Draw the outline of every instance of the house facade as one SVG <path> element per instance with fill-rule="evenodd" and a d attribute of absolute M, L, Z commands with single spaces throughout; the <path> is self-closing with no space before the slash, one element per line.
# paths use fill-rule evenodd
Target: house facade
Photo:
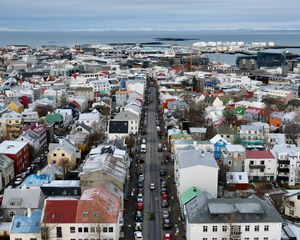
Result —
<path fill-rule="evenodd" d="M 244 161 L 244 171 L 248 173 L 248 175 L 249 179 L 254 181 L 263 180 L 273 181 L 276 180 L 277 176 L 277 160 L 274 156 L 271 151 L 263 151 L 255 150 L 253 151 L 246 151 L 246 157 Z"/>

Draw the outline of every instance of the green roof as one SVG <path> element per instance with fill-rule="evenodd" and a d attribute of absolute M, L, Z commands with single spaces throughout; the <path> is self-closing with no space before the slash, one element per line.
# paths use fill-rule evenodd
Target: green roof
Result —
<path fill-rule="evenodd" d="M 233 100 L 232 99 L 224 97 L 223 96 L 220 100 L 222 101 L 225 106 L 229 101 Z"/>
<path fill-rule="evenodd" d="M 236 107 L 235 110 L 236 114 L 240 115 L 244 115 L 246 108 L 242 107 Z"/>
<path fill-rule="evenodd" d="M 48 123 L 57 122 L 62 122 L 63 120 L 63 118 L 61 114 L 57 113 L 53 114 L 49 114 L 46 116 L 46 120 Z"/>
<path fill-rule="evenodd" d="M 203 192 L 198 189 L 198 188 L 193 186 L 193 187 L 190 188 L 180 195 L 180 200 L 183 205 L 190 201 L 194 198 L 202 193 Z"/>

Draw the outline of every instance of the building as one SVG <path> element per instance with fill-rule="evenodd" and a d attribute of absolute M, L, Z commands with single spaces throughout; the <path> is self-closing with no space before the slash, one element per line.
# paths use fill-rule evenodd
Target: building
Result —
<path fill-rule="evenodd" d="M 60 143 L 49 143 L 48 162 L 50 164 L 55 164 L 63 168 L 66 168 L 67 171 L 74 169 L 77 163 L 76 160 L 81 157 L 80 156 L 80 151 L 77 147 L 77 146 L 72 143 L 69 140 L 65 139 Z"/>
<path fill-rule="evenodd" d="M 284 207 L 284 215 L 289 219 L 295 220 L 299 220 L 300 218 L 300 190 L 298 189 L 294 189 L 296 190 L 287 190 L 287 191 L 284 195 L 283 205 Z"/>
<path fill-rule="evenodd" d="M 11 101 L 13 102 L 10 102 L 7 106 L 8 109 L 15 112 L 20 113 L 22 113 L 24 109 L 24 107 L 20 102 L 16 101 Z"/>
<path fill-rule="evenodd" d="M 295 146 L 295 145 L 286 144 L 282 144 L 280 145 L 275 145 L 273 149 L 272 150 L 273 155 L 276 157 L 277 161 L 277 179 L 282 183 L 290 185 L 294 185 L 298 183 L 300 183 L 300 147 Z"/>
<path fill-rule="evenodd" d="M 41 189 L 45 197 L 63 197 L 67 196 L 69 197 L 80 198 L 81 194 L 80 180 L 55 180 L 50 182 L 46 182 L 42 184 Z"/>
<path fill-rule="evenodd" d="M 0 189 L 3 189 L 6 185 L 10 183 L 15 176 L 14 171 L 14 161 L 8 157 L 4 154 L 0 154 Z"/>
<path fill-rule="evenodd" d="M 218 182 L 218 172 L 219 168 L 211 153 L 204 153 L 199 150 L 184 150 L 178 152 L 175 156 L 174 167 L 174 171 L 175 181 L 177 189 L 177 195 L 179 196 L 192 186 L 199 188 L 201 191 L 205 191 L 209 193 L 215 197 L 217 196 Z"/>
<path fill-rule="evenodd" d="M 248 188 L 249 182 L 248 178 L 248 174 L 245 172 L 227 172 L 226 175 L 226 184 L 227 188 L 231 189 L 232 190 L 247 190 Z"/>
<path fill-rule="evenodd" d="M 246 147 L 251 146 L 263 146 L 265 141 L 264 136 L 264 128 L 263 126 L 255 125 L 241 125 L 240 127 L 239 138 L 240 139 L 238 139 L 241 144 Z"/>
<path fill-rule="evenodd" d="M 39 122 L 39 118 L 40 119 L 37 111 L 33 111 L 32 109 L 23 109 L 25 110 L 21 113 L 24 123 L 28 124 L 31 123 Z"/>
<path fill-rule="evenodd" d="M 28 213 L 27 216 L 14 216 L 14 217 L 11 224 L 10 233 L 10 239 L 13 240 L 40 240 L 41 238 L 41 222 L 42 210 L 38 209 L 31 212 L 31 209 Z"/>
<path fill-rule="evenodd" d="M 79 176 L 80 178 L 80 184 L 82 189 L 84 190 L 96 187 L 105 186 L 108 182 L 112 182 L 114 184 L 120 189 L 124 191 L 127 175 L 128 169 L 128 165 L 121 160 L 113 156 L 109 153 L 105 153 L 101 154 L 96 154 L 87 158 L 82 167 L 82 171 Z"/>
<path fill-rule="evenodd" d="M 109 120 L 108 123 L 108 133 L 107 131 L 108 137 L 111 141 L 112 140 L 117 137 L 120 138 L 124 139 L 125 138 L 128 136 L 129 136 L 129 127 L 128 120 L 124 121 L 114 120 Z"/>
<path fill-rule="evenodd" d="M 83 192 L 80 200 L 69 198 L 61 198 L 57 199 L 49 198 L 45 201 L 45 205 L 43 213 L 42 226 L 42 231 L 43 235 L 48 237 L 49 240 L 64 239 L 105 239 L 118 240 L 120 237 L 120 223 L 122 216 L 120 209 L 120 200 L 110 192 L 103 188 L 95 188 Z"/>
<path fill-rule="evenodd" d="M 2 134 L 2 139 L 17 139 L 22 132 L 23 124 L 23 119 L 22 115 L 18 113 L 13 111 L 14 112 L 4 113 L 0 119 Z"/>
<path fill-rule="evenodd" d="M 267 52 L 258 52 L 257 55 L 257 64 L 258 68 L 267 67 L 276 67 L 285 66 L 286 64 L 286 57 L 285 53 Z"/>
<path fill-rule="evenodd" d="M 140 115 L 138 114 L 132 113 L 134 112 L 124 110 L 124 111 L 119 112 L 114 118 L 115 121 L 128 121 L 128 130 L 129 134 L 137 134 L 139 129 L 140 117 Z"/>
<path fill-rule="evenodd" d="M 21 141 L 10 141 L 6 140 L 1 143 L 0 144 L 0 154 L 4 154 L 14 161 L 14 174 L 17 175 L 26 169 L 28 165 L 30 160 L 29 157 L 29 147 L 28 143 Z"/>
<path fill-rule="evenodd" d="M 223 198 L 214 199 L 206 193 L 202 193 L 189 202 L 185 205 L 186 213 L 186 240 L 198 240 L 200 236 L 202 240 L 235 239 L 257 240 L 262 239 L 266 240 L 281 239 L 281 232 L 283 220 L 278 212 L 266 202 L 256 197 L 252 197 L 245 199 L 221 199 Z"/>
<path fill-rule="evenodd" d="M 4 190 L 3 197 L 2 206 L 1 206 L 3 210 L 3 221 L 12 221 L 12 220 L 15 215 L 22 216 L 27 216 L 29 212 L 29 211 L 33 211 L 37 209 L 42 209 L 44 200 L 44 197 L 40 189 L 41 188 L 7 188 Z"/>
<path fill-rule="evenodd" d="M 92 112 L 88 113 L 81 113 L 79 116 L 78 123 L 86 125 L 93 128 L 99 128 L 101 126 L 102 118 L 101 114 L 95 109 Z"/>
<path fill-rule="evenodd" d="M 296 98 L 295 94 L 291 91 L 283 90 L 279 90 L 275 89 L 268 92 L 265 97 L 271 100 L 277 101 L 282 103 L 286 105 L 287 105 L 289 101 Z"/>
<path fill-rule="evenodd" d="M 221 159 L 223 162 L 223 164 L 228 166 L 230 170 L 230 171 L 237 172 L 241 172 L 245 170 L 243 168 L 244 164 L 245 155 L 246 150 L 244 146 L 239 144 L 228 144 L 220 151 L 222 151 L 221 155 Z"/>
<path fill-rule="evenodd" d="M 271 151 L 265 151 L 254 150 L 250 151 L 246 151 L 246 157 L 244 161 L 244 171 L 248 173 L 248 175 L 249 179 L 254 181 L 263 180 L 273 181 L 276 180 L 277 174 L 277 161 Z"/>
<path fill-rule="evenodd" d="M 217 159 L 217 161 L 221 159 L 221 150 L 227 145 L 231 143 L 228 142 L 218 134 L 216 135 L 211 139 L 210 140 L 210 144 L 211 142 L 214 146 L 214 157 L 216 161 Z"/>

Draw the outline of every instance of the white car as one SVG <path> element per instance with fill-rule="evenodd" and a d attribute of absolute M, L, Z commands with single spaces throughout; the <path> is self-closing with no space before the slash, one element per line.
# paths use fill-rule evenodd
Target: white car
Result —
<path fill-rule="evenodd" d="M 137 197 L 137 202 L 144 202 L 144 199 L 142 194 L 140 192 Z"/>
<path fill-rule="evenodd" d="M 134 234 L 135 240 L 143 240 L 143 236 L 141 231 L 135 231 Z"/>
<path fill-rule="evenodd" d="M 142 223 L 140 222 L 136 222 L 135 225 L 135 230 L 138 231 L 142 231 L 143 227 L 142 228 Z"/>
<path fill-rule="evenodd" d="M 154 183 L 150 183 L 150 190 L 155 190 L 155 188 L 156 188 Z"/>

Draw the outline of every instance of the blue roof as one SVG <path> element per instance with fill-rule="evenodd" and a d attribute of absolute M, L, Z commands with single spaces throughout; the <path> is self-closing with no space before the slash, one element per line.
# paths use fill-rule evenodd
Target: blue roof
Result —
<path fill-rule="evenodd" d="M 23 181 L 22 186 L 41 186 L 45 183 L 49 183 L 52 179 L 51 174 L 31 174 Z"/>
<path fill-rule="evenodd" d="M 31 217 L 23 216 L 18 216 L 16 215 L 13 219 L 11 226 L 10 232 L 13 233 L 39 233 L 41 230 L 41 226 L 40 222 L 41 220 L 42 210 L 38 209 L 33 211 Z"/>

